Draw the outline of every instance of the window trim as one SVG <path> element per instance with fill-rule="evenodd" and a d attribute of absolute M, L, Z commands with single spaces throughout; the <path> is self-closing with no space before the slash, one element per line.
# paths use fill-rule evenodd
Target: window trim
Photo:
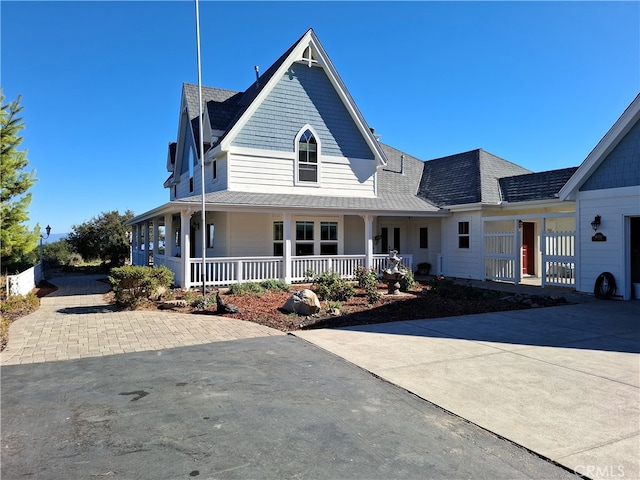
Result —
<path fill-rule="evenodd" d="M 307 124 L 300 129 L 295 137 L 294 144 L 295 155 L 294 180 L 294 184 L 298 186 L 302 186 L 319 187 L 321 183 L 321 146 L 320 137 L 311 125 Z M 315 164 L 316 170 L 316 181 L 310 181 L 300 180 L 300 143 L 302 137 L 308 130 L 315 140 L 316 148 L 316 160 Z M 305 162 L 303 163 L 311 164 L 311 162 Z"/>

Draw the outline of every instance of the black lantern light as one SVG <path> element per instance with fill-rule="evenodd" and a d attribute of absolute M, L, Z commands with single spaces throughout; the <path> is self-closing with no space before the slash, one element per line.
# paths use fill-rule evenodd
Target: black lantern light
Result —
<path fill-rule="evenodd" d="M 594 219 L 591 223 L 592 229 L 593 227 L 594 232 L 597 232 L 600 227 L 601 223 L 601 217 L 598 215 L 596 215 Z"/>

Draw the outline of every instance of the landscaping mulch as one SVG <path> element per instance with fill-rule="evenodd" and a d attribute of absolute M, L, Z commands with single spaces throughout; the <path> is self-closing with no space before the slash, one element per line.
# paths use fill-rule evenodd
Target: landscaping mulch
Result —
<path fill-rule="evenodd" d="M 225 293 L 221 294 L 225 302 L 238 307 L 239 313 L 222 315 L 245 321 L 250 321 L 286 332 L 295 330 L 319 328 L 332 328 L 408 320 L 424 319 L 552 306 L 567 304 L 565 297 L 538 296 L 514 299 L 513 295 L 499 292 L 485 291 L 480 295 L 477 288 L 467 287 L 459 287 L 479 298 L 447 298 L 426 290 L 426 284 L 419 284 L 408 292 L 397 295 L 387 295 L 386 286 L 380 285 L 381 300 L 369 306 L 364 290 L 356 289 L 357 295 L 342 303 L 338 313 L 328 311 L 326 302 L 321 301 L 322 309 L 320 313 L 306 317 L 283 311 L 282 307 L 290 296 L 295 292 L 310 287 L 310 285 L 294 285 L 289 292 L 273 290 L 268 290 L 261 294 L 250 294 L 234 295 Z M 204 315 L 218 315 L 216 304 L 195 311 L 191 306 L 175 307 L 174 311 Z M 159 308 L 162 302 L 156 302 L 140 307 L 147 309 Z"/>

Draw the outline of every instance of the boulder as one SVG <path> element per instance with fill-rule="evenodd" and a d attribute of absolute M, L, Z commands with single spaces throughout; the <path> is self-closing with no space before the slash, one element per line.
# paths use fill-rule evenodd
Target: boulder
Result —
<path fill-rule="evenodd" d="M 292 295 L 285 303 L 282 309 L 288 312 L 293 312 L 303 316 L 313 315 L 319 312 L 321 308 L 320 302 L 316 294 L 311 289 L 306 289 L 293 293 Z"/>

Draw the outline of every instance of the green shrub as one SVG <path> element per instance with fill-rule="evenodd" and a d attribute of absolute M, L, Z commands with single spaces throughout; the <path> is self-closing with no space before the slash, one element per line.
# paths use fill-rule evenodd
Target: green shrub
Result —
<path fill-rule="evenodd" d="M 266 280 L 260 283 L 263 288 L 267 290 L 276 290 L 285 291 L 285 292 L 290 290 L 290 286 L 284 282 L 280 280 L 270 279 L 271 280 Z"/>
<path fill-rule="evenodd" d="M 208 307 L 216 304 L 216 300 L 215 296 L 204 296 L 200 295 L 191 301 L 190 304 L 194 309 L 199 310 L 203 310 Z"/>
<path fill-rule="evenodd" d="M 405 274 L 403 278 L 399 280 L 400 286 L 400 291 L 405 292 L 407 292 L 416 284 L 413 273 L 410 269 L 404 269 Z"/>
<path fill-rule="evenodd" d="M 336 301 L 346 301 L 356 294 L 354 287 L 345 279 L 341 278 L 339 274 L 335 272 L 329 271 L 322 274 L 314 276 L 313 283 L 311 288 L 321 300 Z"/>
<path fill-rule="evenodd" d="M 143 299 L 150 299 L 157 294 L 158 289 L 162 288 L 166 289 L 172 284 L 174 275 L 167 267 L 163 266 L 159 267 L 137 266 L 124 266 L 111 269 L 110 275 L 108 278 L 114 293 L 116 303 L 125 306 L 133 306 Z"/>
<path fill-rule="evenodd" d="M 259 295 L 265 293 L 265 288 L 260 285 L 262 284 L 255 282 L 246 282 L 244 283 L 231 284 L 228 291 L 229 294 L 242 295 L 246 294 L 255 295 Z"/>
<path fill-rule="evenodd" d="M 364 289 L 366 294 L 367 300 L 370 305 L 376 303 L 382 296 L 377 287 L 378 279 L 377 273 L 373 270 L 369 270 L 363 267 L 359 267 L 354 274 L 359 287 Z"/>

